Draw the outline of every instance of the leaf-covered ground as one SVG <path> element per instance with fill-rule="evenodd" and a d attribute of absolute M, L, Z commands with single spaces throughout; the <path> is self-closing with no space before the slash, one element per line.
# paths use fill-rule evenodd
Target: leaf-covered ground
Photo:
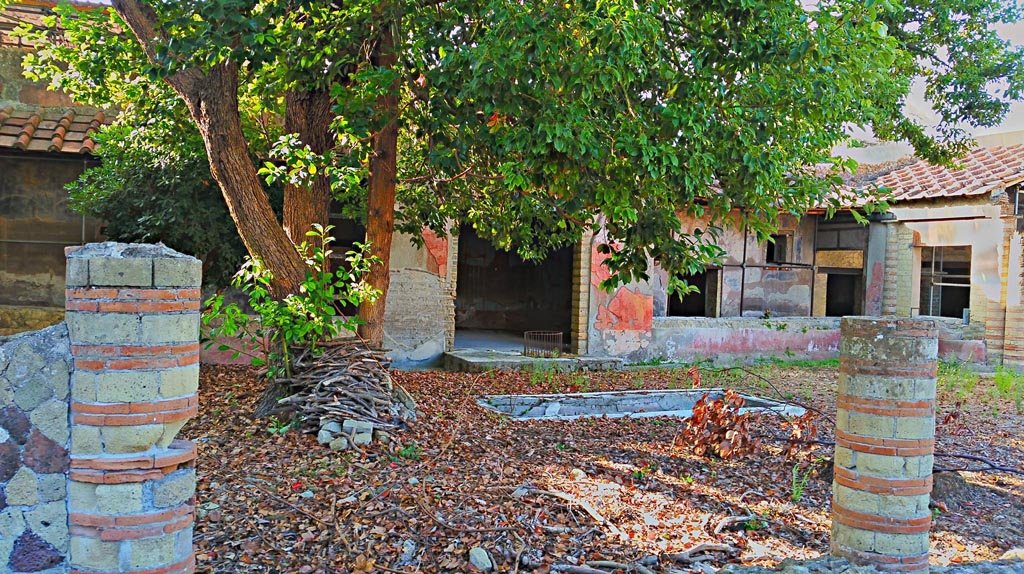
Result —
<path fill-rule="evenodd" d="M 331 452 L 312 436 L 293 431 L 280 434 L 278 425 L 249 417 L 262 384 L 250 370 L 234 367 L 203 367 L 200 414 L 182 434 L 199 442 L 196 543 L 201 572 L 471 572 L 469 549 L 479 546 L 488 552 L 498 572 L 548 572 L 552 566 L 600 560 L 648 564 L 656 571 L 684 565 L 651 558 L 685 550 L 703 541 L 726 544 L 742 551 L 737 558 L 717 555 L 716 567 L 727 560 L 768 565 L 786 557 L 809 558 L 828 552 L 829 445 L 808 455 L 810 477 L 800 496 L 794 496 L 793 461 L 781 455 L 781 445 L 769 443 L 761 454 L 735 462 L 698 458 L 675 440 L 683 422 L 675 419 L 618 420 L 586 419 L 569 422 L 516 422 L 476 406 L 479 394 L 691 387 L 687 370 L 651 369 L 585 376 L 497 373 L 395 372 L 395 379 L 417 398 L 419 419 L 389 444 L 376 443 L 362 452 Z M 943 484 L 943 508 L 933 527 L 933 560 L 941 563 L 995 559 L 1009 547 L 1024 545 L 1024 480 L 1016 474 L 962 473 L 968 481 Z M 987 381 L 980 382 L 957 410 L 955 392 L 943 392 L 941 418 L 939 449 L 984 457 L 1000 465 L 1024 470 L 1024 418 L 1014 413 L 1013 403 L 991 397 Z M 834 412 L 836 370 L 826 364 L 806 367 L 760 366 L 752 371 L 702 372 L 702 386 L 726 386 L 770 397 L 780 394 L 827 413 Z M 984 465 L 976 461 L 938 457 L 937 466 Z M 832 428 L 821 416 L 819 441 L 831 441 Z M 777 432 L 774 420 L 756 424 L 755 432 Z"/>

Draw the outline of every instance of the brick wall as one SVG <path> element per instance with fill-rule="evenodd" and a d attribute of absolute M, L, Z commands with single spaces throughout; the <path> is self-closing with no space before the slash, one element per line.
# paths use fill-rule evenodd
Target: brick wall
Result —
<path fill-rule="evenodd" d="M 914 249 L 914 243 L 913 232 L 905 225 L 901 223 L 893 223 L 889 229 L 886 238 L 884 286 L 883 292 L 882 309 L 883 315 L 892 315 L 909 316 L 911 312 L 913 289 Z"/>
<path fill-rule="evenodd" d="M 180 428 L 198 411 L 200 262 L 161 246 L 103 243 L 68 249 L 66 324 L 12 339 L 0 348 L 2 403 L 0 419 L 0 481 L 6 501 L 0 500 L 0 560 L 6 560 L 6 571 L 91 574 L 116 573 L 180 574 L 194 571 L 192 540 L 195 445 L 175 438 Z"/>

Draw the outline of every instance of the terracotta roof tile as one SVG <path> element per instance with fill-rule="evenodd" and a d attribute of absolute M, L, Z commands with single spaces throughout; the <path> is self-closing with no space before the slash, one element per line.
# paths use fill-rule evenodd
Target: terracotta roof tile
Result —
<path fill-rule="evenodd" d="M 92 136 L 106 121 L 105 113 L 101 112 L 89 113 L 73 110 L 64 111 L 41 108 L 30 110 L 16 110 L 10 106 L 0 108 L 0 148 L 10 148 L 29 151 L 94 154 L 96 146 Z"/>
<path fill-rule="evenodd" d="M 958 162 L 955 169 L 932 165 L 923 160 L 917 160 L 910 164 L 893 169 L 886 167 L 875 177 L 859 176 L 859 183 L 872 183 L 890 188 L 895 202 L 952 197 L 963 197 L 985 195 L 1004 188 L 1024 179 L 1024 144 L 1011 146 L 974 149 Z"/>

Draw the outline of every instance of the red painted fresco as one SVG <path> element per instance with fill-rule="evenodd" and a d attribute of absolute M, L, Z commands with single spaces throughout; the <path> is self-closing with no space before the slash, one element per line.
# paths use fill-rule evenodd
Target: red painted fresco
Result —
<path fill-rule="evenodd" d="M 871 282 L 867 287 L 865 298 L 866 310 L 867 314 L 880 314 L 881 310 L 883 294 L 884 272 L 883 262 L 875 262 L 872 267 Z"/>
<path fill-rule="evenodd" d="M 591 284 L 600 290 L 600 285 L 603 281 L 611 276 L 611 272 L 603 263 L 608 256 L 599 252 L 597 248 L 600 243 L 594 242 L 591 248 Z"/>
<path fill-rule="evenodd" d="M 423 231 L 423 238 L 428 254 L 428 270 L 442 277 L 446 276 L 448 257 L 448 241 L 446 237 L 440 237 L 430 230 L 425 228 Z"/>
<path fill-rule="evenodd" d="M 595 327 L 600 330 L 639 331 L 649 331 L 653 324 L 653 298 L 648 295 L 644 295 L 627 288 L 620 288 L 606 305 L 599 306 Z"/>

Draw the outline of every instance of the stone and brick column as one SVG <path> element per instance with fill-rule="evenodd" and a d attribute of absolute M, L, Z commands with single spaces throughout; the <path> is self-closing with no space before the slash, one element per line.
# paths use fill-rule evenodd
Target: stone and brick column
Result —
<path fill-rule="evenodd" d="M 195 445 L 174 438 L 185 422 L 196 414 L 199 365 L 200 262 L 160 245 L 103 243 L 68 249 L 66 318 L 74 363 L 71 385 L 71 466 L 68 483 L 71 572 L 79 574 L 119 573 L 176 574 L 195 571 L 191 528 L 194 521 Z"/>
<path fill-rule="evenodd" d="M 1004 326 L 1003 365 L 1019 370 L 1024 369 L 1024 234 L 1014 231 L 1008 246 L 1008 263 L 1005 280 L 1006 296 L 1006 305 Z"/>
<path fill-rule="evenodd" d="M 932 485 L 937 357 L 937 325 L 929 319 L 846 317 L 841 322 L 840 370 L 838 389 L 832 511 L 832 553 L 860 564 L 872 564 L 884 571 L 927 571 L 931 514 L 928 507 Z"/>

